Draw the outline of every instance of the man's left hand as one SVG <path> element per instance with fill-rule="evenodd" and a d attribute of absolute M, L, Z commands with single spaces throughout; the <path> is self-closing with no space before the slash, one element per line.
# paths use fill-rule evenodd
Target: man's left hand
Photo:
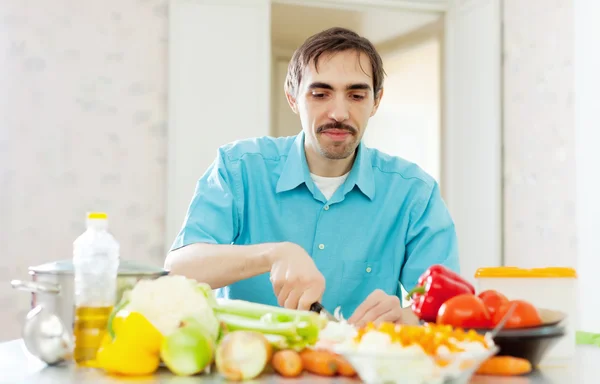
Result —
<path fill-rule="evenodd" d="M 372 292 L 365 300 L 355 311 L 352 316 L 348 319 L 348 322 L 358 327 L 362 327 L 371 322 L 377 325 L 382 322 L 401 323 L 414 323 L 418 321 L 410 309 L 401 307 L 400 299 L 394 295 L 389 295 L 379 289 Z"/>

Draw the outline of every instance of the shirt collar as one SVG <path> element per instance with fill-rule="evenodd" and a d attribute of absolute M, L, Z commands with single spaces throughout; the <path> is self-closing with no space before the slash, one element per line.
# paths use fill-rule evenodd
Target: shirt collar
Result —
<path fill-rule="evenodd" d="M 314 183 L 311 178 L 305 154 L 304 143 L 305 136 L 302 130 L 296 137 L 289 151 L 283 168 L 276 186 L 276 193 L 292 190 L 304 182 L 314 195 Z M 375 195 L 375 182 L 369 150 L 362 142 L 359 145 L 356 157 L 352 168 L 344 185 L 344 189 L 343 194 L 345 195 L 349 192 L 356 186 L 360 189 L 362 193 L 372 200 Z"/>
<path fill-rule="evenodd" d="M 375 183 L 369 148 L 365 146 L 362 140 L 359 145 L 356 157 L 353 166 L 347 179 L 344 185 L 344 196 L 356 186 L 361 190 L 361 192 L 371 200 L 373 200 L 375 193 Z"/>
<path fill-rule="evenodd" d="M 276 188 L 276 192 L 278 193 L 294 189 L 305 181 L 309 187 L 308 181 L 311 181 L 310 175 L 304 149 L 304 132 L 300 132 L 296 137 L 287 155 L 284 166 L 280 175 Z"/>

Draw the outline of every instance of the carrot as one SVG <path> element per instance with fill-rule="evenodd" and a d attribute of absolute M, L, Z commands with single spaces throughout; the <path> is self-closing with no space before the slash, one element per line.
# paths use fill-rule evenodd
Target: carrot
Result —
<path fill-rule="evenodd" d="M 297 352 L 293 350 L 282 350 L 275 352 L 271 361 L 271 364 L 274 370 L 282 376 L 287 377 L 296 377 L 300 375 L 303 371 L 303 367 L 302 360 Z"/>
<path fill-rule="evenodd" d="M 299 353 L 305 370 L 316 375 L 327 376 L 335 376 L 337 372 L 338 366 L 335 355 L 329 352 L 320 350 L 305 349 Z"/>
<path fill-rule="evenodd" d="M 342 356 L 338 355 L 333 355 L 335 356 L 335 360 L 338 367 L 337 373 L 341 375 L 342 376 L 348 377 L 352 377 L 356 375 L 356 372 L 351 364 L 347 361 Z"/>
<path fill-rule="evenodd" d="M 527 374 L 532 371 L 532 364 L 526 359 L 509 356 L 494 356 L 483 363 L 477 371 L 477 374 L 485 375 L 506 376 L 514 376 Z"/>

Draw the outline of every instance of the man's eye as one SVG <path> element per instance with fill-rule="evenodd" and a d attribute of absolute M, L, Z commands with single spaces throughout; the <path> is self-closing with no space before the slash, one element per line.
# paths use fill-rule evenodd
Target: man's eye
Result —
<path fill-rule="evenodd" d="M 312 95 L 315 98 L 324 98 L 325 96 L 325 94 L 323 93 L 319 93 L 313 92 Z"/>
<path fill-rule="evenodd" d="M 352 98 L 355 100 L 362 100 L 366 97 L 362 95 L 360 95 L 354 94 L 356 95 L 352 95 Z"/>

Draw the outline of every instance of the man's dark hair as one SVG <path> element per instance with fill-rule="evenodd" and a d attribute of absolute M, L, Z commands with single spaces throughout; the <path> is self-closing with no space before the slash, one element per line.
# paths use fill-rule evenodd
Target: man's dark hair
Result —
<path fill-rule="evenodd" d="M 285 85 L 285 91 L 296 98 L 304 69 L 313 62 L 318 70 L 318 62 L 320 57 L 324 54 L 328 54 L 346 51 L 356 51 L 357 54 L 364 53 L 370 59 L 373 75 L 373 87 L 375 98 L 379 97 L 379 92 L 383 86 L 383 80 L 385 75 L 382 59 L 372 43 L 367 39 L 350 30 L 339 27 L 334 27 L 316 34 L 308 38 L 294 53 L 289 64 Z"/>

